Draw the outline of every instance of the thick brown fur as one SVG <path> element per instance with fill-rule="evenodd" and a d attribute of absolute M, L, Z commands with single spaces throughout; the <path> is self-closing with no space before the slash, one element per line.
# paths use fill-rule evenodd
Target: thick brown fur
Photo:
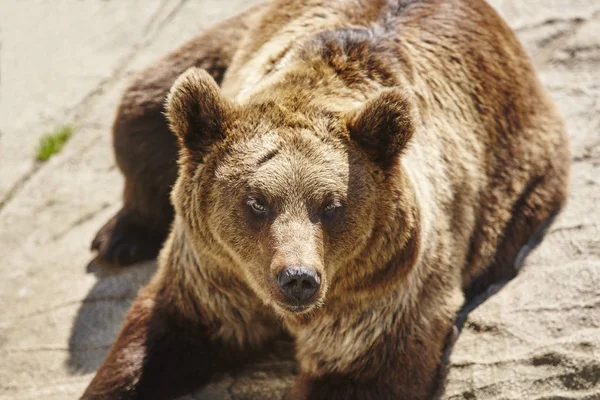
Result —
<path fill-rule="evenodd" d="M 263 347 L 282 327 L 295 338 L 300 371 L 291 399 L 427 399 L 434 391 L 444 345 L 467 292 L 471 297 L 495 280 L 513 277 L 520 250 L 563 206 L 566 196 L 570 155 L 563 123 L 513 33 L 484 1 L 289 1 L 281 0 L 254 10 L 247 26 L 229 30 L 238 49 L 221 61 L 228 65 L 222 81 L 210 71 L 192 68 L 176 79 L 166 101 L 166 114 L 175 137 L 179 144 L 179 173 L 171 195 L 176 214 L 171 233 L 160 255 L 158 274 L 135 302 L 113 349 L 82 398 L 143 398 L 144 392 L 167 398 L 192 384 L 202 385 L 220 371 L 240 365 L 240 360 Z M 287 265 L 314 267 L 320 278 L 320 289 L 305 309 L 290 307 L 274 279 Z M 192 51 L 198 61 L 215 49 L 191 46 L 170 55 L 172 62 Z M 182 379 L 171 385 L 158 378 L 159 371 Z M 139 143 L 128 142 L 141 154 L 149 143 L 138 137 Z M 137 82 L 139 89 L 153 84 L 148 75 Z M 178 364 L 169 356 L 190 349 Z M 157 129 L 149 118 L 145 129 Z"/>

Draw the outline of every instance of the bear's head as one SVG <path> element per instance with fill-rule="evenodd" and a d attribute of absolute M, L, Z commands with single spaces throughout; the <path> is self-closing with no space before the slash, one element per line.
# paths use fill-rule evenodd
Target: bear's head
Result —
<path fill-rule="evenodd" d="M 285 316 L 303 314 L 323 303 L 329 287 L 335 280 L 336 274 L 344 274 L 344 265 L 361 253 L 368 244 L 382 205 L 382 187 L 399 166 L 398 159 L 414 131 L 408 102 L 401 92 L 387 89 L 355 109 L 334 112 L 314 104 L 293 108 L 275 100 L 252 101 L 239 105 L 223 97 L 218 86 L 207 72 L 194 68 L 185 72 L 174 84 L 166 102 L 167 117 L 180 145 L 180 174 L 171 197 L 178 213 L 201 253 L 213 253 L 232 264 L 233 268 L 263 301 Z"/>

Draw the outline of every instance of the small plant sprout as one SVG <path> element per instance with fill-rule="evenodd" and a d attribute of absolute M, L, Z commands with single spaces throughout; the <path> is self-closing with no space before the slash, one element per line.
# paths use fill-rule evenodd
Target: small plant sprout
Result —
<path fill-rule="evenodd" d="M 63 147 L 72 135 L 73 131 L 72 126 L 67 125 L 58 128 L 54 131 L 43 136 L 40 140 L 35 158 L 39 161 L 45 162 L 54 155 L 60 152 Z"/>

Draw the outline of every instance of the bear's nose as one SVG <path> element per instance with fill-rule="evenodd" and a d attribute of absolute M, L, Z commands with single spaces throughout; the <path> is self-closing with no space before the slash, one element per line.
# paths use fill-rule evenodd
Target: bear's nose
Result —
<path fill-rule="evenodd" d="M 286 298 L 296 304 L 306 304 L 311 297 L 316 293 L 320 285 L 320 278 L 314 268 L 303 266 L 290 266 L 285 268 L 277 274 L 277 284 Z"/>

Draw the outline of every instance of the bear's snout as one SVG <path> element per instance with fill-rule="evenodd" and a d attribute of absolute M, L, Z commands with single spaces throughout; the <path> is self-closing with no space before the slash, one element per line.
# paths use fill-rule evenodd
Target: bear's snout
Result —
<path fill-rule="evenodd" d="M 281 270 L 277 275 L 277 284 L 285 298 L 293 306 L 302 306 L 308 304 L 320 287 L 320 278 L 315 268 L 304 266 L 289 266 Z"/>

